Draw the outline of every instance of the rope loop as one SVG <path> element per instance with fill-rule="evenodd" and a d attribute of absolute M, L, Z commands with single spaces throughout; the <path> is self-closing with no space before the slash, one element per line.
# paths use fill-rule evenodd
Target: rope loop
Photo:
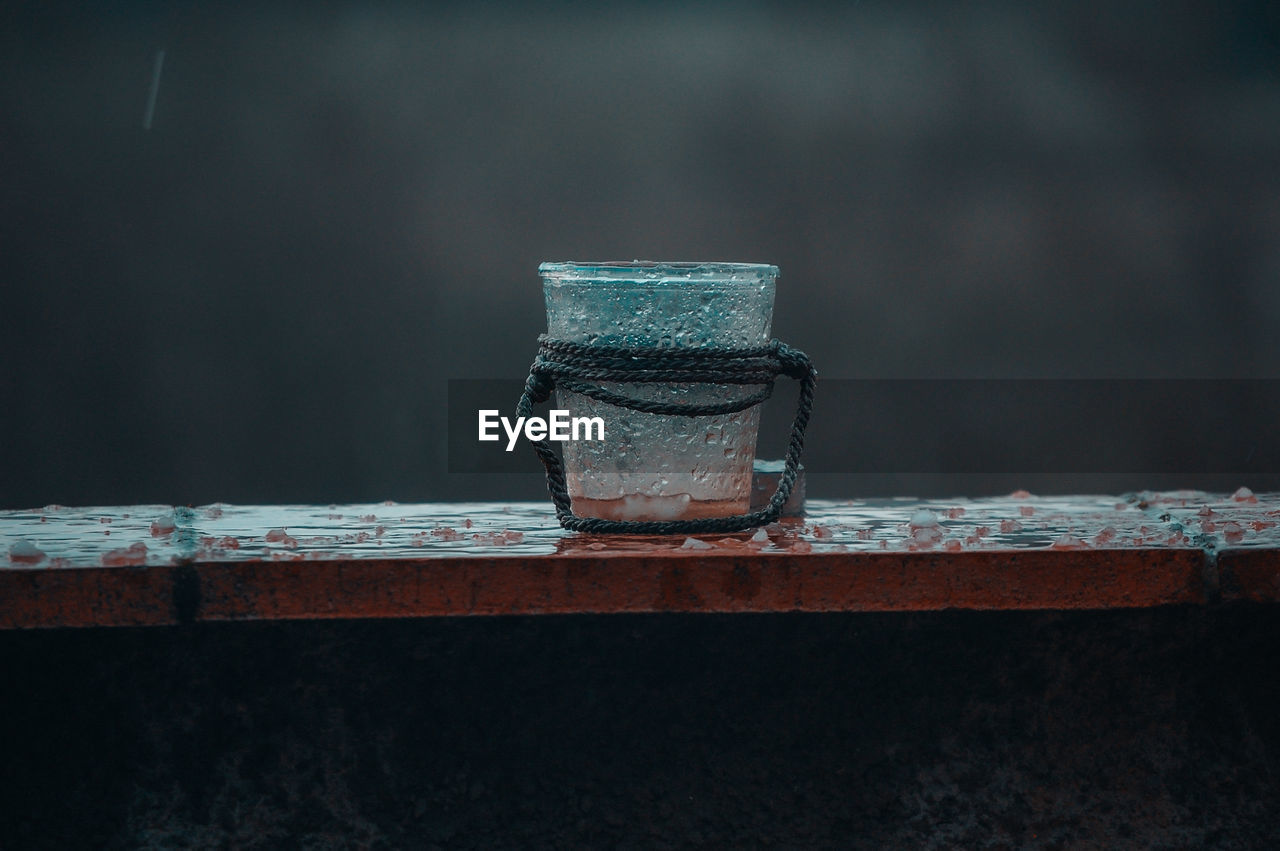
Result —
<path fill-rule="evenodd" d="M 546 470 L 548 488 L 561 526 L 572 531 L 593 533 L 698 534 L 736 532 L 777 521 L 796 481 L 805 432 L 810 417 L 817 374 L 806 354 L 777 340 L 755 347 L 665 348 L 583 344 L 542 336 L 517 409 L 518 416 L 530 417 L 534 405 L 547 400 L 557 386 L 617 407 L 648 413 L 692 417 L 739 413 L 770 398 L 776 377 L 782 375 L 799 381 L 799 395 L 783 470 L 777 489 L 764 509 L 729 517 L 663 521 L 622 521 L 574 516 L 562 464 L 549 440 L 533 441 L 533 449 Z M 639 384 L 668 383 L 699 383 L 759 388 L 725 402 L 698 404 L 638 399 L 602 386 L 598 382 Z"/>

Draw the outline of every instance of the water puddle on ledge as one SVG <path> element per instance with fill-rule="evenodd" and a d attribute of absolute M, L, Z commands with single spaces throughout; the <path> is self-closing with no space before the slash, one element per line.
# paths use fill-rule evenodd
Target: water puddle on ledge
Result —
<path fill-rule="evenodd" d="M 242 561 L 638 554 L 795 554 L 834 552 L 958 552 L 1156 548 L 1280 548 L 1280 493 L 1255 494 L 1243 489 L 1231 495 L 1192 491 L 1144 492 L 1122 496 L 1039 496 L 1023 493 L 980 499 L 809 500 L 806 516 L 751 532 L 689 536 L 588 535 L 562 531 L 548 502 L 241 506 L 216 504 L 191 508 L 156 505 L 72 508 L 53 506 L 33 510 L 0 512 L 0 568 L 133 566 Z"/>

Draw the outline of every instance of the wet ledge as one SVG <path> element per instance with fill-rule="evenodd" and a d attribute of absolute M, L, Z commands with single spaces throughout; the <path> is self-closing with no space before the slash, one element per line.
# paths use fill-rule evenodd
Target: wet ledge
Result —
<path fill-rule="evenodd" d="M 1106 496 L 1037 496 L 1021 493 L 990 499 L 810 501 L 807 517 L 769 527 L 764 533 L 694 537 L 589 536 L 564 532 L 556 526 L 549 506 L 540 503 L 374 504 L 370 505 L 47 508 L 0 512 L 0 628 L 163 625 L 210 621 L 646 612 L 722 612 L 1112 609 L 1243 601 L 1280 603 L 1280 495 L 1242 492 L 1230 495 L 1183 491 Z"/>

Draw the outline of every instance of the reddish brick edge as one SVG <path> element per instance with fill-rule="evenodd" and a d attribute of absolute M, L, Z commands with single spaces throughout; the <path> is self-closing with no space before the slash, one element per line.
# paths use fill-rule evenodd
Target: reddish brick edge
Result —
<path fill-rule="evenodd" d="M 17 628 L 79 626 L 142 626 L 174 624 L 178 622 L 173 609 L 174 567 L 130 567 L 126 568 L 41 568 L 0 570 L 0 628 Z"/>
<path fill-rule="evenodd" d="M 791 554 L 560 555 L 533 557 L 201 563 L 188 566 L 85 569 L 9 569 L 0 572 L 0 628 L 157 625 L 202 621 L 644 612 L 780 612 L 1083 609 L 1106 609 L 1206 603 L 1206 555 L 1198 549 L 1126 549 L 1122 550 Z M 1254 576 L 1246 562 L 1242 575 Z"/>
<path fill-rule="evenodd" d="M 1222 601 L 1242 601 L 1266 603 L 1280 603 L 1280 551 L 1263 549 L 1227 549 L 1218 553 L 1217 562 Z"/>

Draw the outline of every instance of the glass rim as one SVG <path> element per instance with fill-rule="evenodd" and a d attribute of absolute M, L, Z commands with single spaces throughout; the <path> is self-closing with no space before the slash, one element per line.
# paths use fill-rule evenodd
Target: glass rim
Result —
<path fill-rule="evenodd" d="M 779 270 L 777 266 L 770 264 L 742 262 L 700 261 L 602 261 L 594 262 L 572 261 L 550 261 L 541 263 L 538 268 L 540 276 L 562 277 L 585 281 L 597 278 L 629 280 L 629 275 L 644 274 L 644 280 L 666 275 L 683 276 L 693 273 L 704 275 L 756 274 L 774 278 L 778 278 Z"/>

